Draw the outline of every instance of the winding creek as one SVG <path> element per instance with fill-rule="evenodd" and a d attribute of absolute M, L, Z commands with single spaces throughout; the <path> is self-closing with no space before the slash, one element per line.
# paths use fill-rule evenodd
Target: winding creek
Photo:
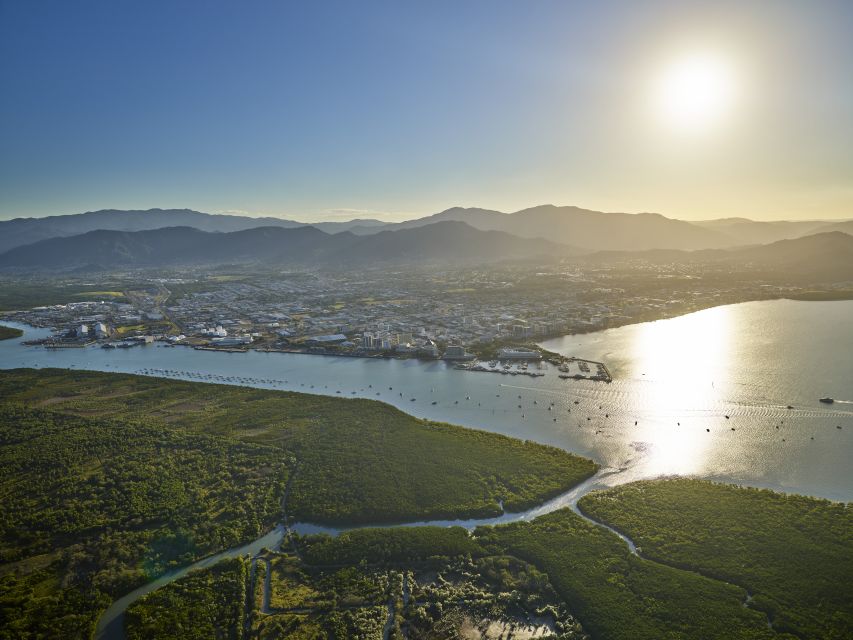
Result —
<path fill-rule="evenodd" d="M 846 501 L 853 499 L 853 471 L 849 464 L 853 450 L 853 302 L 798 302 L 781 300 L 716 307 L 681 317 L 546 341 L 542 346 L 564 354 L 606 362 L 615 379 L 612 384 L 560 379 L 549 364 L 542 378 L 520 378 L 454 370 L 443 362 L 342 358 L 273 353 L 221 353 L 155 345 L 114 351 L 95 348 L 51 350 L 23 345 L 17 340 L 0 341 L 0 368 L 55 367 L 120 372 L 381 400 L 416 416 L 492 431 L 561 447 L 596 460 L 602 469 L 582 484 L 528 511 L 484 519 L 428 521 L 379 526 L 476 526 L 528 520 L 565 506 L 577 510 L 577 500 L 589 491 L 639 479 L 673 475 L 688 475 Z M 211 566 L 223 558 L 258 554 L 263 548 L 276 548 L 287 533 L 282 524 L 259 539 L 162 576 L 114 602 L 99 622 L 98 639 L 123 638 L 122 614 L 131 602 L 197 568 Z M 339 533 L 342 529 L 295 522 L 292 529 L 299 533 Z M 15 324 L 25 331 L 25 340 L 47 335 L 48 331 Z M 817 399 L 827 395 L 836 399 L 833 405 L 820 404 Z M 633 542 L 614 530 L 635 554 Z"/>
<path fill-rule="evenodd" d="M 612 528 L 588 517 L 577 508 L 577 500 L 590 491 L 614 485 L 608 481 L 618 475 L 618 470 L 600 470 L 595 475 L 564 493 L 534 508 L 519 513 L 508 513 L 492 518 L 426 521 L 391 524 L 361 525 L 357 527 L 328 527 L 306 523 L 279 524 L 272 530 L 251 543 L 224 551 L 176 571 L 167 573 L 131 592 L 113 603 L 100 619 L 96 635 L 97 640 L 120 640 L 124 638 L 124 613 L 131 604 L 143 596 L 184 576 L 191 571 L 212 566 L 223 559 L 252 556 L 252 571 L 254 575 L 256 563 L 260 560 L 266 562 L 266 568 L 262 611 L 268 614 L 270 610 L 270 586 L 271 574 L 269 562 L 257 556 L 265 549 L 278 550 L 285 539 L 289 530 L 302 534 L 322 533 L 335 536 L 349 529 L 369 527 L 389 528 L 403 526 L 460 526 L 470 530 L 483 525 L 492 525 L 529 520 L 564 507 L 570 507 L 583 518 L 610 531 L 624 541 L 632 553 L 637 554 L 636 546 L 629 538 Z M 286 505 L 283 505 L 286 522 Z"/>

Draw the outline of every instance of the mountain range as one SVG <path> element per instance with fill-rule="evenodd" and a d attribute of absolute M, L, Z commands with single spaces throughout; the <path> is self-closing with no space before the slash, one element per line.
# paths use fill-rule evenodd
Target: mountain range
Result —
<path fill-rule="evenodd" d="M 515 260 L 569 259 L 589 263 L 612 263 L 639 260 L 654 263 L 713 263 L 796 280 L 853 281 L 853 235 L 837 230 L 768 244 L 726 249 L 653 249 L 642 251 L 609 251 L 589 252 L 539 238 L 524 238 L 502 231 L 484 231 L 458 221 L 444 220 L 421 226 L 397 228 L 366 235 L 345 231 L 333 234 L 308 226 L 291 228 L 261 227 L 229 232 L 209 232 L 190 227 L 171 227 L 140 231 L 97 230 L 74 236 L 47 239 L 0 254 L 0 268 L 27 269 L 104 269 L 146 267 L 172 267 L 192 265 L 255 264 L 303 267 L 345 268 L 389 265 L 468 264 Z"/>
<path fill-rule="evenodd" d="M 838 231 L 853 234 L 853 220 L 839 221 L 755 221 L 743 218 L 729 218 L 723 219 L 694 222 L 695 225 L 720 232 L 743 244 L 762 244 L 801 237 L 818 233 Z"/>
<path fill-rule="evenodd" d="M 717 249 L 690 251 L 675 250 L 619 251 L 596 252 L 583 258 L 586 262 L 612 263 L 636 260 L 657 264 L 694 263 L 729 265 L 760 272 L 766 275 L 779 275 L 788 280 L 847 282 L 853 280 L 853 235 L 837 230 L 813 234 L 799 238 L 781 240 L 768 244 L 724 250 Z"/>
<path fill-rule="evenodd" d="M 305 223 L 273 217 L 258 218 L 227 214 L 212 214 L 184 209 L 115 210 L 110 209 L 76 214 L 52 216 L 40 218 L 17 218 L 0 222 L 0 253 L 12 248 L 51 238 L 71 236 L 97 230 L 138 231 L 184 226 L 206 231 L 230 232 L 262 227 L 296 228 L 310 226 L 331 233 L 345 231 L 351 228 L 370 229 L 375 226 L 381 227 L 385 224 L 378 220 L 358 219 L 342 222 L 322 222 L 309 225 Z"/>
<path fill-rule="evenodd" d="M 331 234 L 309 226 L 292 228 L 262 227 L 230 232 L 210 232 L 188 227 L 172 227 L 140 231 L 97 230 L 74 236 L 52 238 L 12 249 L 0 255 L 0 267 L 47 269 L 173 266 L 196 264 L 218 264 L 257 263 L 283 265 L 342 267 L 359 265 L 491 262 L 502 260 L 570 256 L 579 252 L 571 247 L 543 240 L 519 238 L 503 232 L 478 230 L 462 222 L 446 221 L 419 228 L 384 231 L 368 236 L 359 236 L 347 231 Z"/>
<path fill-rule="evenodd" d="M 558 207 L 551 205 L 543 205 L 509 214 L 492 210 L 473 208 L 453 208 L 425 218 L 384 226 L 383 230 L 414 228 L 445 221 L 461 221 L 483 231 L 501 231 L 525 238 L 561 238 L 575 246 L 591 250 L 639 250 L 657 248 L 701 249 L 725 247 L 734 244 L 729 237 L 715 230 L 698 227 L 687 222 L 649 213 L 632 214 L 599 212 L 572 207 Z M 374 233 L 376 229 L 369 229 L 359 226 L 351 230 L 356 233 Z"/>
<path fill-rule="evenodd" d="M 262 227 L 301 228 L 310 226 L 331 234 L 347 232 L 362 236 L 427 226 L 439 222 L 463 222 L 480 231 L 500 231 L 527 239 L 541 238 L 591 251 L 669 249 L 689 250 L 723 248 L 766 243 L 834 230 L 853 233 L 853 221 L 791 221 L 759 222 L 741 218 L 688 222 L 652 213 L 607 213 L 578 208 L 543 205 L 511 213 L 487 209 L 454 207 L 433 215 L 398 223 L 388 223 L 370 219 L 359 219 L 337 222 L 306 223 L 272 217 L 256 218 L 236 215 L 203 213 L 186 209 L 108 210 L 41 218 L 19 218 L 0 222 L 0 252 L 50 238 L 73 236 L 96 230 L 126 231 L 130 232 L 182 226 L 213 232 L 233 232 Z"/>

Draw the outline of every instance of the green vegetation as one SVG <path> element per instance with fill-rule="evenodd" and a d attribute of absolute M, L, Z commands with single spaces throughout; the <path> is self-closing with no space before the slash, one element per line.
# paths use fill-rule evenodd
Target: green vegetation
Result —
<path fill-rule="evenodd" d="M 431 639 L 465 637 L 526 637 L 534 632 L 565 640 L 585 639 L 582 629 L 559 599 L 546 574 L 522 560 L 508 556 L 460 557 L 435 556 L 427 568 L 401 569 L 396 562 L 339 567 L 307 567 L 293 554 L 270 552 L 258 561 L 253 585 L 246 585 L 249 596 L 244 638 L 312 638 L 330 640 L 357 638 L 378 640 L 387 622 L 390 638 Z M 211 592 L 222 574 L 236 572 L 224 564 L 196 572 L 165 588 L 167 593 L 154 592 L 128 610 L 129 639 L 168 637 L 168 628 L 181 630 L 181 637 L 233 637 L 233 630 L 241 628 L 240 613 L 234 603 Z M 272 566 L 270 608 L 262 614 L 263 568 L 268 560 Z M 242 604 L 239 581 L 231 578 L 222 589 Z M 198 619 L 207 635 L 195 634 L 187 622 Z M 393 538 L 392 530 L 383 530 Z"/>
<path fill-rule="evenodd" d="M 306 563 L 399 567 L 415 576 L 439 570 L 431 585 L 411 582 L 411 597 L 418 604 L 399 610 L 408 638 L 455 637 L 461 628 L 483 630 L 483 620 L 489 620 L 486 594 L 515 593 L 521 609 L 512 609 L 511 600 L 491 602 L 493 617 L 505 619 L 522 611 L 546 612 L 551 588 L 557 601 L 568 607 L 594 639 L 774 639 L 815 638 L 838 639 L 851 637 L 852 595 L 849 578 L 853 573 L 853 523 L 849 506 L 821 500 L 693 480 L 641 482 L 586 496 L 580 503 L 585 511 L 635 537 L 645 557 L 634 556 L 619 538 L 566 509 L 530 521 L 477 529 L 473 536 L 454 528 L 376 529 L 349 531 L 334 539 L 315 535 L 299 540 Z M 557 634 L 582 633 L 578 625 L 555 626 Z M 556 620 L 572 620 L 568 613 L 557 611 Z"/>
<path fill-rule="evenodd" d="M 168 425 L 174 429 L 232 437 L 241 441 L 278 447 L 298 461 L 288 500 L 288 515 L 297 520 L 335 524 L 371 523 L 498 515 L 500 499 L 509 511 L 523 510 L 562 492 L 595 473 L 596 464 L 556 448 L 495 434 L 417 419 L 381 402 L 93 372 L 13 370 L 0 374 L 0 395 L 36 406 L 49 405 L 52 410 L 83 415 L 126 415 Z"/>
<path fill-rule="evenodd" d="M 642 482 L 587 496 L 582 500 L 585 510 L 636 532 L 649 559 L 633 555 L 620 538 L 567 509 L 526 522 L 477 529 L 472 537 L 460 528 L 429 527 L 352 530 L 337 537 L 307 536 L 298 540 L 305 563 L 293 555 L 271 554 L 272 608 L 268 616 L 253 612 L 251 638 L 379 638 L 385 602 L 393 604 L 390 636 L 423 640 L 453 637 L 524 637 L 535 628 L 560 638 L 652 639 L 789 640 L 812 638 L 840 639 L 850 637 L 851 591 L 849 582 L 852 545 L 849 507 L 820 500 L 690 480 Z M 772 602 L 772 627 L 768 626 L 767 603 Z"/>
<path fill-rule="evenodd" d="M 498 498 L 517 508 L 542 500 L 593 473 L 595 465 L 557 449 L 413 418 L 382 403 L 123 375 L 86 372 L 15 370 L 0 374 L 0 638 L 91 637 L 98 616 L 112 600 L 166 570 L 256 537 L 280 518 L 283 500 L 290 518 L 340 523 L 496 513 Z M 635 556 L 615 534 L 566 509 L 526 522 L 477 529 L 473 535 L 459 527 L 408 527 L 350 530 L 337 537 L 296 537 L 297 554 L 270 552 L 254 563 L 233 559 L 188 575 L 133 604 L 126 617 L 130 638 L 378 638 L 387 622 L 390 638 L 492 637 L 546 632 L 561 638 L 606 638 L 610 640 L 781 640 L 852 637 L 853 515 L 846 504 L 692 480 L 641 482 L 586 496 L 579 503 L 584 512 L 630 535 L 643 554 Z M 270 610 L 262 613 L 266 572 L 271 579 Z"/>
<path fill-rule="evenodd" d="M 267 558 L 257 561 L 257 567 L 262 568 L 268 560 L 271 568 L 270 609 L 264 616 L 259 615 L 261 599 L 256 599 L 249 620 L 253 638 L 380 638 L 387 614 L 387 604 L 391 587 L 401 582 L 398 572 L 354 566 L 323 569 L 306 568 L 294 555 L 270 553 Z M 259 588 L 261 573 L 255 579 L 255 589 Z"/>
<path fill-rule="evenodd" d="M 785 297 L 792 300 L 809 301 L 840 301 L 853 299 L 853 289 L 830 289 L 828 290 L 810 290 L 786 295 Z"/>
<path fill-rule="evenodd" d="M 0 620 L 6 620 L 0 629 L 17 638 L 40 637 L 46 609 L 79 635 L 88 636 L 100 612 L 113 599 L 170 568 L 186 565 L 198 558 L 256 537 L 280 517 L 280 502 L 288 472 L 278 449 L 201 434 L 188 434 L 160 425 L 75 416 L 8 404 L 0 406 L 0 574 Z"/>
<path fill-rule="evenodd" d="M 411 603 L 402 609 L 403 625 L 412 639 L 428 639 L 467 637 L 480 638 L 525 638 L 534 633 L 564 640 L 586 638 L 582 628 L 569 612 L 553 588 L 546 574 L 527 562 L 504 554 L 477 558 L 464 558 L 447 561 L 436 570 L 414 571 L 406 575 L 411 593 Z"/>
<path fill-rule="evenodd" d="M 118 326 L 115 328 L 114 335 L 117 337 L 122 337 L 129 334 L 141 333 L 146 329 L 146 325 L 142 324 L 138 324 L 134 325 L 128 325 Z"/>
<path fill-rule="evenodd" d="M 298 542 L 304 561 L 310 565 L 355 565 L 365 562 L 371 564 L 403 564 L 425 560 L 436 557 L 453 558 L 468 555 L 482 555 L 483 549 L 463 527 L 426 527 L 403 527 L 388 529 L 358 529 L 341 533 L 336 538 L 323 535 L 302 537 Z"/>
<path fill-rule="evenodd" d="M 240 559 L 229 559 L 221 562 L 208 569 L 196 571 L 145 596 L 129 607 L 126 613 L 125 626 L 128 640 L 169 640 L 175 638 L 186 640 L 237 640 L 242 637 L 244 610 L 244 595 L 246 587 L 246 563 Z"/>
<path fill-rule="evenodd" d="M 266 617 L 261 621 L 251 637 L 265 640 L 379 640 L 382 636 L 388 609 L 384 606 L 372 606 L 353 610 L 333 611 L 319 611 L 306 614 L 279 614 Z"/>
<path fill-rule="evenodd" d="M 3 340 L 21 337 L 23 335 L 23 331 L 19 329 L 2 325 L 0 325 L 0 340 Z"/>
<path fill-rule="evenodd" d="M 387 602 L 387 594 L 390 579 L 386 572 L 370 570 L 353 566 L 316 571 L 307 571 L 299 569 L 299 564 L 291 557 L 279 556 L 273 565 L 272 576 L 274 584 L 271 597 L 271 608 L 278 609 L 313 608 L 327 609 L 381 605 Z"/>
<path fill-rule="evenodd" d="M 541 517 L 529 523 L 518 523 L 492 528 L 481 528 L 476 531 L 478 541 L 491 551 L 511 554 L 532 564 L 548 575 L 556 590 L 593 637 L 611 640 L 658 640 L 662 638 L 711 640 L 758 639 L 778 637 L 767 626 L 764 614 L 743 606 L 747 593 L 741 588 L 634 556 L 617 536 L 585 520 L 567 508 Z"/>
<path fill-rule="evenodd" d="M 47 637 L 60 628 L 67 637 L 87 637 L 109 602 L 163 571 L 253 539 L 281 517 L 281 502 L 289 480 L 288 512 L 292 517 L 332 522 L 411 519 L 497 513 L 499 498 L 516 508 L 539 502 L 594 473 L 595 464 L 557 449 L 477 431 L 418 420 L 381 403 L 113 374 L 51 370 L 0 371 L 0 625 L 0 639 Z"/>
<path fill-rule="evenodd" d="M 84 298 L 125 298 L 124 293 L 120 291 L 114 291 L 96 290 L 94 291 L 87 291 L 75 294 L 77 297 Z"/>
<path fill-rule="evenodd" d="M 64 282 L 56 279 L 43 279 L 30 277 L 16 278 L 0 276 L 0 311 L 23 310 L 39 306 L 62 304 L 84 300 L 108 300 L 112 302 L 126 302 L 125 296 L 118 291 L 105 290 L 105 285 L 116 285 L 117 289 L 122 287 L 116 282 L 111 282 L 94 285 L 71 279 Z"/>
<path fill-rule="evenodd" d="M 634 483 L 584 497 L 580 504 L 584 512 L 625 532 L 641 547 L 643 555 L 660 562 L 688 569 L 744 587 L 753 595 L 749 606 L 767 612 L 776 630 L 805 638 L 844 638 L 853 635 L 853 514 L 849 505 L 803 497 L 700 481 L 680 480 Z"/>

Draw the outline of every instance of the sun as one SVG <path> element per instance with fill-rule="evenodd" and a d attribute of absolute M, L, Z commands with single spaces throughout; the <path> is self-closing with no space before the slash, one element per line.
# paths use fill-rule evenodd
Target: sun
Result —
<path fill-rule="evenodd" d="M 731 63 L 723 56 L 706 52 L 696 52 L 678 56 L 665 65 L 657 79 L 653 94 L 655 113 L 665 126 L 679 131 L 692 132 L 704 132 L 712 129 L 724 120 L 733 107 L 736 95 L 735 76 Z"/>

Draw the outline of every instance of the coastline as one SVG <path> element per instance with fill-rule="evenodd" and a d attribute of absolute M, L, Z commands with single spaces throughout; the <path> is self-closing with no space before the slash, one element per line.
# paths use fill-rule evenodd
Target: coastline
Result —
<path fill-rule="evenodd" d="M 604 467 L 622 468 L 623 481 L 674 474 L 697 477 L 843 501 L 851 498 L 848 474 L 831 471 L 848 447 L 850 407 L 843 389 L 828 387 L 803 394 L 799 377 L 789 380 L 796 395 L 767 396 L 767 391 L 745 389 L 745 397 L 731 397 L 718 377 L 715 395 L 721 400 L 705 406 L 668 395 L 648 404 L 645 390 L 653 380 L 641 377 L 628 366 L 621 347 L 616 347 L 613 385 L 599 385 L 585 381 L 557 381 L 555 376 L 527 381 L 506 376 L 470 376 L 443 362 L 373 358 L 327 358 L 320 361 L 291 353 L 292 358 L 277 358 L 262 351 L 248 351 L 243 357 L 215 352 L 145 347 L 117 352 L 109 350 L 58 350 L 55 356 L 36 348 L 23 349 L 7 342 L 0 352 L 4 367 L 47 367 L 144 374 L 177 379 L 248 386 L 301 393 L 380 400 L 418 418 L 454 424 L 548 444 L 591 459 Z M 624 333 L 615 328 L 599 332 L 600 337 L 576 352 L 587 358 L 601 360 Z M 785 434 L 758 426 L 772 419 L 798 423 L 784 445 L 763 442 Z M 715 306 L 736 309 L 733 313 L 750 317 L 775 300 Z M 800 457 L 779 457 L 785 449 L 815 456 L 819 450 L 827 457 L 818 469 Z M 641 427 L 613 432 L 604 414 L 608 410 L 622 424 L 640 417 Z M 675 419 L 711 429 L 716 435 L 706 435 L 706 428 L 671 434 L 667 422 L 676 428 Z M 649 329 L 666 332 L 670 323 L 694 314 L 687 315 L 647 322 Z M 839 316 L 832 304 L 818 312 L 796 312 L 794 316 Z M 817 399 L 827 394 L 841 400 L 832 407 L 818 404 Z M 761 439 L 743 451 L 743 429 L 748 429 L 747 437 Z M 713 452 L 712 462 L 685 466 L 684 459 L 701 460 Z M 824 429 L 821 448 L 808 436 Z M 724 413 L 731 414 L 738 432 L 730 431 Z M 832 380 L 820 362 L 819 379 Z M 679 377 L 679 384 L 693 384 L 688 373 Z M 755 472 L 752 462 L 768 458 Z M 687 455 L 696 446 L 701 455 Z M 849 317 L 845 306 L 840 317 Z M 552 400 L 558 405 L 548 410 Z"/>
<path fill-rule="evenodd" d="M 539 349 L 544 358 L 562 359 L 567 357 L 546 348 L 541 343 L 572 336 L 581 336 L 634 325 L 674 319 L 710 309 L 754 302 L 785 300 L 804 302 L 840 302 L 853 300 L 853 290 L 838 290 L 816 289 L 798 293 L 751 296 L 722 302 L 714 301 L 707 304 L 699 303 L 684 309 L 670 310 L 633 317 L 617 316 L 601 324 L 571 327 L 563 331 L 542 334 L 531 338 L 513 339 L 505 338 L 488 343 L 466 346 L 481 360 L 493 360 L 499 348 L 508 346 L 529 347 Z M 168 345 L 188 347 L 202 351 L 233 353 L 246 353 L 252 351 L 263 353 L 277 353 L 388 360 L 414 360 L 427 363 L 441 361 L 445 359 L 420 356 L 412 353 L 335 351 L 322 347 L 275 346 L 219 347 L 211 345 L 182 342 Z M 19 326 L 34 329 L 49 329 L 50 327 L 29 324 L 9 317 L 9 313 L 21 313 L 27 310 L 0 310 L 0 331 L 4 323 L 15 330 Z M 70 348 L 94 345 L 98 343 L 91 342 L 84 344 L 56 345 L 52 348 Z M 21 337 L 13 335 L 8 338 Z"/>

